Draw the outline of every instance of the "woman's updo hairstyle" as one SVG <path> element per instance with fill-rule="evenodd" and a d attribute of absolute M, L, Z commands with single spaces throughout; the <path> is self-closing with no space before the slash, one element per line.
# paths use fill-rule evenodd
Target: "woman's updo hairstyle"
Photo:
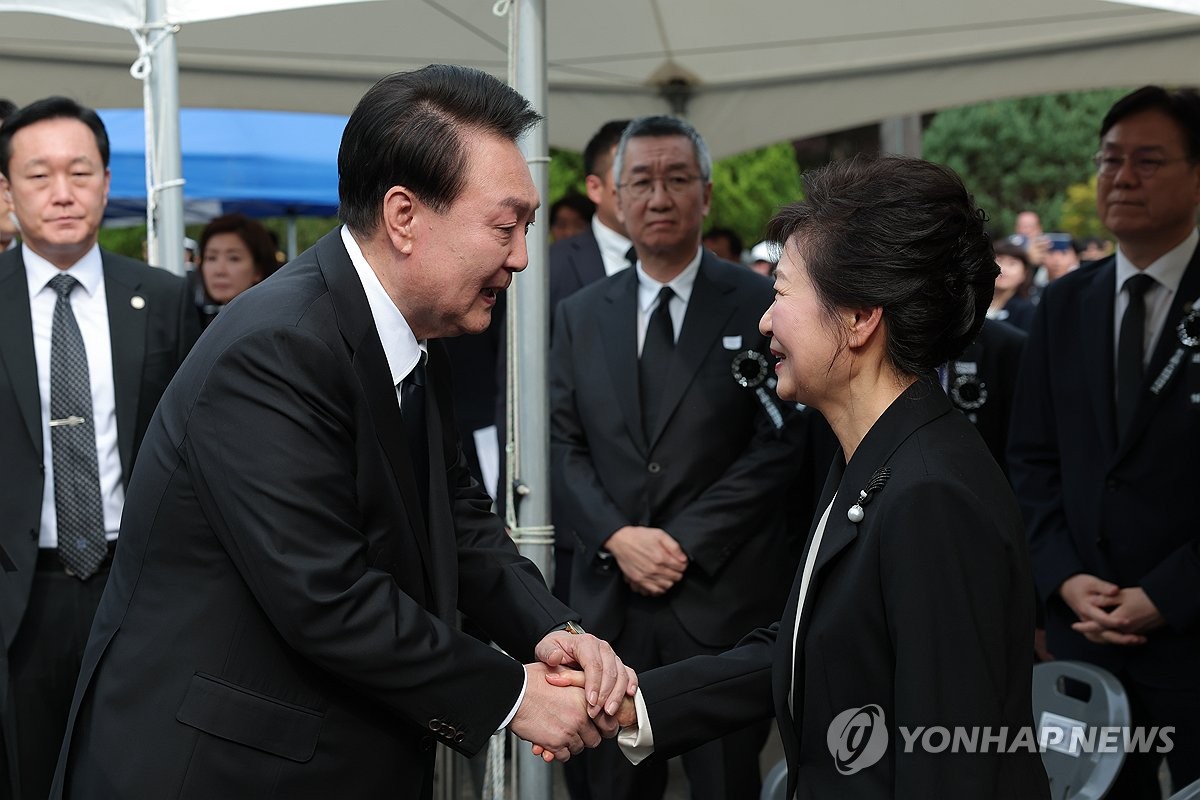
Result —
<path fill-rule="evenodd" d="M 886 354 L 897 371 L 912 375 L 926 374 L 958 355 L 977 337 L 993 295 L 995 279 L 999 272 L 985 227 L 986 216 L 974 203 L 960 179 L 951 169 L 919 159 L 894 156 L 858 156 L 811 171 L 804 176 L 806 200 L 782 208 L 769 225 L 768 238 L 796 247 L 806 263 L 809 278 L 821 302 L 831 316 L 839 309 L 881 307 L 887 330 Z"/>

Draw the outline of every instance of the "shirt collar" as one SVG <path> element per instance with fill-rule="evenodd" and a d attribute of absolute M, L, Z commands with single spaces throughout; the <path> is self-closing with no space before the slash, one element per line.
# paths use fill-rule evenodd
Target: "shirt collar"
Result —
<path fill-rule="evenodd" d="M 347 228 L 343 226 L 341 230 L 341 238 L 365 292 L 370 310 L 388 363 L 393 385 L 398 385 L 427 354 L 427 342 L 418 342 L 406 320 L 384 288 L 363 254 L 360 247 Z"/>
<path fill-rule="evenodd" d="M 702 248 L 698 247 L 696 254 L 680 274 L 670 281 L 664 284 L 653 279 L 643 270 L 640 259 L 635 266 L 639 287 L 639 305 L 643 313 L 649 313 L 655 302 L 662 287 L 669 286 L 685 306 L 688 304 L 698 271 L 703 252 Z"/>
<path fill-rule="evenodd" d="M 1153 262 L 1143 270 L 1138 270 L 1118 247 L 1116 257 L 1116 288 L 1119 293 L 1128 278 L 1140 272 L 1153 277 L 1157 283 L 1163 285 L 1173 294 L 1177 291 L 1183 276 L 1200 240 L 1200 230 L 1193 228 L 1188 237 L 1178 245 Z"/>
<path fill-rule="evenodd" d="M 48 282 L 57 275 L 65 273 L 75 278 L 89 297 L 94 297 L 101 287 L 103 280 L 103 269 L 99 246 L 95 244 L 76 262 L 65 270 L 60 269 L 36 253 L 27 244 L 21 243 L 22 255 L 28 282 L 30 297 L 37 295 L 42 290 L 54 292 L 47 287 Z"/>
<path fill-rule="evenodd" d="M 598 215 L 593 215 L 591 222 L 592 232 L 603 255 L 611 257 L 621 262 L 626 262 L 626 253 L 633 244 L 629 239 L 608 227 L 601 222 Z"/>

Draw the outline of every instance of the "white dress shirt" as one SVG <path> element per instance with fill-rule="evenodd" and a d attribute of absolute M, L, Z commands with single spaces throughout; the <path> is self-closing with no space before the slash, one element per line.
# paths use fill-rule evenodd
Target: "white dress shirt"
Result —
<path fill-rule="evenodd" d="M 694 257 L 679 275 L 666 284 L 660 283 L 646 274 L 639 260 L 636 266 L 638 286 L 637 329 L 637 351 L 640 357 L 650 317 L 658 306 L 658 296 L 663 286 L 670 286 L 674 293 L 668 309 L 672 319 L 675 341 L 678 341 L 702 256 L 703 250 L 698 248 Z"/>
<path fill-rule="evenodd" d="M 94 245 L 81 259 L 65 271 L 80 283 L 69 298 L 86 350 L 92 398 L 99 478 L 106 538 L 111 541 L 117 539 L 124 500 L 124 490 L 117 434 L 113 361 L 102 261 L 98 245 Z M 39 537 L 39 548 L 57 548 L 57 521 L 54 494 L 53 455 L 50 426 L 50 362 L 52 327 L 57 293 L 47 285 L 51 279 L 64 272 L 32 251 L 26 244 L 21 247 L 27 275 L 42 424 L 44 479 Z"/>
<path fill-rule="evenodd" d="M 1128 278 L 1140 272 L 1154 278 L 1156 282 L 1145 292 L 1144 301 L 1146 306 L 1143 365 L 1148 362 L 1157 344 L 1178 287 L 1200 240 L 1200 231 L 1194 228 L 1185 240 L 1142 270 L 1138 270 L 1118 247 L 1116 257 L 1116 287 L 1115 291 L 1113 341 L 1118 344 L 1114 348 L 1114 369 L 1116 365 L 1115 353 L 1119 348 L 1119 335 L 1122 318 L 1129 304 L 1129 294 L 1123 289 Z M 1190 302 L 1197 298 L 1184 298 Z"/>
<path fill-rule="evenodd" d="M 398 406 L 401 402 L 400 384 L 403 380 L 427 354 L 427 342 L 416 340 L 410 326 L 382 285 L 374 271 L 365 259 L 360 247 L 344 225 L 341 230 L 341 238 L 365 292 L 370 310 L 388 363 L 392 382 L 395 388 Z M 516 702 L 497 730 L 501 730 L 509 725 L 523 701 L 528 677 L 523 670 L 523 684 Z"/>
<path fill-rule="evenodd" d="M 591 225 L 593 234 L 598 244 L 606 275 L 610 276 L 629 267 L 627 254 L 632 244 L 631 240 L 603 224 L 599 219 L 598 215 L 593 215 Z"/>

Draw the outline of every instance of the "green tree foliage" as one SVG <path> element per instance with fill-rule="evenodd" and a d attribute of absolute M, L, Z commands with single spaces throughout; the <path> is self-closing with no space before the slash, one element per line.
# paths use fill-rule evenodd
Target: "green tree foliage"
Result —
<path fill-rule="evenodd" d="M 951 167 L 961 175 L 981 206 L 987 211 L 997 234 L 1011 231 L 1016 214 L 1027 208 L 1038 212 L 1046 230 L 1063 229 L 1080 236 L 1095 226 L 1095 214 L 1083 219 L 1077 202 L 1068 217 L 1079 229 L 1067 228 L 1064 210 L 1068 187 L 1087 183 L 1093 172 L 1090 158 L 1097 148 L 1099 124 L 1110 105 L 1127 91 L 1115 89 L 1047 95 L 991 102 L 939 112 L 922 137 L 924 157 Z"/>
<path fill-rule="evenodd" d="M 586 196 L 585 172 L 583 166 L 582 154 L 574 152 L 551 148 L 551 157 L 548 180 L 549 201 L 543 204 L 548 211 L 539 213 L 539 217 L 548 212 L 549 205 L 572 190 Z M 548 217 L 546 226 L 548 230 Z"/>
<path fill-rule="evenodd" d="M 714 164 L 712 204 L 707 221 L 707 227 L 725 227 L 736 231 L 748 247 L 762 238 L 766 224 L 781 206 L 801 199 L 802 193 L 800 174 L 793 147 L 788 143 L 781 143 L 722 159 Z"/>

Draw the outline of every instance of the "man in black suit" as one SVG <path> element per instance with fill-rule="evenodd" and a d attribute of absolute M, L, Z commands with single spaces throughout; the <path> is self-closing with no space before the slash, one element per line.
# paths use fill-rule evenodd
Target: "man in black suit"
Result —
<path fill-rule="evenodd" d="M 632 245 L 618 210 L 612 166 L 617 146 L 629 120 L 614 120 L 606 123 L 594 134 L 585 147 L 583 157 L 588 198 L 597 206 L 586 232 L 554 243 L 549 250 L 549 282 L 551 322 L 560 301 L 587 285 L 628 268 L 632 263 L 628 258 Z M 554 554 L 555 558 L 554 591 L 556 596 L 565 601 L 569 598 L 575 535 L 564 522 L 557 508 L 552 508 L 555 535 Z M 576 772 L 574 767 L 568 767 L 568 781 L 574 786 Z"/>
<path fill-rule="evenodd" d="M 550 309 L 552 314 L 560 301 L 586 285 L 627 268 L 630 264 L 626 256 L 632 245 L 618 211 L 612 168 L 616 147 L 629 120 L 616 120 L 605 123 L 589 141 L 583 153 L 587 196 L 597 206 L 587 231 L 554 243 L 549 252 Z"/>
<path fill-rule="evenodd" d="M 0 166 L 8 180 L 5 194 L 21 226 L 22 245 L 0 255 L 0 446 L 5 472 L 0 484 L 0 581 L 0 736 L 2 740 L 0 797 L 44 798 L 48 793 L 88 632 L 108 575 L 130 472 L 153 410 L 199 330 L 182 279 L 100 249 L 96 241 L 109 186 L 107 133 L 95 112 L 65 98 L 47 98 L 13 113 L 0 131 Z M 63 338 L 74 325 L 78 373 L 58 372 L 68 345 Z M 81 541 L 87 554 L 79 561 L 71 553 Z"/>
<path fill-rule="evenodd" d="M 1009 451 L 1009 471 L 1025 515 L 1035 579 L 1045 603 L 1048 648 L 1056 657 L 1089 661 L 1116 673 L 1129 693 L 1135 725 L 1174 726 L 1174 749 L 1166 756 L 1177 789 L 1200 777 L 1200 690 L 1195 679 L 1200 672 L 1200 527 L 1186 490 L 1200 466 L 1200 256 L 1196 217 L 1200 202 L 1200 93 L 1192 90 L 1169 92 L 1151 85 L 1118 100 L 1101 123 L 1097 199 L 1100 219 L 1119 241 L 1117 254 L 1062 277 L 1047 287 L 1034 320 L 1018 384 Z M 1158 798 L 1156 770 L 1162 755 L 1129 753 L 1111 798 Z"/>
<path fill-rule="evenodd" d="M 792 419 L 770 392 L 768 345 L 757 324 L 773 295 L 769 280 L 717 258 L 701 248 L 701 230 L 711 194 L 711 161 L 700 135 L 680 119 L 650 116 L 630 123 L 618 147 L 615 164 L 620 213 L 637 249 L 638 265 L 587 287 L 560 303 L 555 322 L 551 362 L 553 496 L 556 511 L 577 536 L 570 600 L 589 626 L 605 633 L 625 661 L 639 670 L 730 647 L 742 633 L 777 617 L 792 575 L 779 496 L 795 477 L 797 454 L 781 429 Z M 753 797 L 759 784 L 757 757 L 768 729 L 764 723 L 693 752 L 683 759 L 694 797 Z M 661 797 L 666 781 L 665 765 L 635 771 L 608 743 L 584 759 L 591 798 Z"/>
<path fill-rule="evenodd" d="M 384 78 L 366 93 L 347 123 L 339 154 L 341 228 L 226 307 L 208 330 L 162 399 L 131 483 L 118 555 L 88 643 L 52 795 L 79 798 L 192 796 L 210 798 L 432 797 L 436 744 L 475 754 L 502 727 L 540 743 L 563 760 L 601 738 L 589 715 L 622 699 L 629 676 L 608 646 L 568 625 L 580 617 L 553 599 L 536 567 L 520 556 L 465 465 L 449 401 L 449 365 L 434 338 L 484 330 L 498 294 L 528 262 L 525 237 L 539 199 L 515 139 L 540 119 L 523 97 L 484 73 L 463 67 L 433 66 Z M 591 682 L 586 692 L 563 694 L 544 680 L 549 664 L 581 664 Z M 454 629 L 456 608 L 480 624 L 512 657 Z"/>

